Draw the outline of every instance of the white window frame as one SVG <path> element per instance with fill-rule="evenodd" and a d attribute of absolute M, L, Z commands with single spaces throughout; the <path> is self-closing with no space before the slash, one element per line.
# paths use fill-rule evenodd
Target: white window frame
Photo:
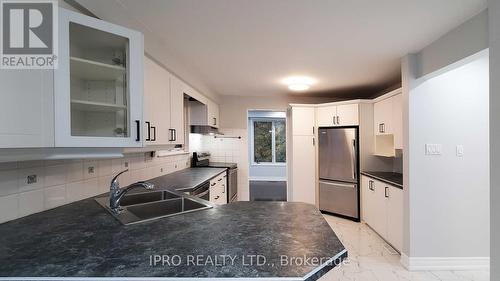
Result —
<path fill-rule="evenodd" d="M 276 138 L 275 131 L 275 122 L 279 121 L 284 122 L 286 127 L 286 118 L 250 118 L 250 139 L 251 147 L 250 145 L 251 161 L 251 165 L 258 165 L 263 166 L 267 165 L 272 166 L 286 166 L 286 162 L 276 162 L 276 143 L 275 136 Z M 255 162 L 254 147 L 254 122 L 272 122 L 272 162 Z"/>

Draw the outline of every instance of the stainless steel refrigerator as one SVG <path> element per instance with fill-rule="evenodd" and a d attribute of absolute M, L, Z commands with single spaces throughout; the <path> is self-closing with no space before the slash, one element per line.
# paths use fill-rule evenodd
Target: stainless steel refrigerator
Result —
<path fill-rule="evenodd" d="M 359 170 L 358 127 L 350 127 L 348 128 L 319 128 L 319 204 L 320 210 L 350 218 L 359 222 Z"/>

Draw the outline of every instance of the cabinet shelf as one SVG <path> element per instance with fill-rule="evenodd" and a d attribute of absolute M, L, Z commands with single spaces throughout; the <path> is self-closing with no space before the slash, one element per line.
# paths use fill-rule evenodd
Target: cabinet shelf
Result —
<path fill-rule="evenodd" d="M 71 102 L 72 107 L 76 110 L 84 111 L 99 112 L 115 112 L 125 110 L 128 108 L 124 105 L 119 105 L 107 103 L 95 102 L 90 101 L 78 100 L 73 99 Z"/>
<path fill-rule="evenodd" d="M 123 79 L 124 74 L 126 74 L 126 68 L 118 65 L 113 65 L 90 60 L 74 57 L 70 57 L 71 75 L 85 80 L 96 80 L 100 81 L 105 80 L 112 80 Z"/>

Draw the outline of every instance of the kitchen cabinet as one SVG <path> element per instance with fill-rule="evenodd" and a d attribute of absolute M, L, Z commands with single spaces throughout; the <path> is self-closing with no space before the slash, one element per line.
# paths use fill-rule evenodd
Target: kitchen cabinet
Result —
<path fill-rule="evenodd" d="M 184 96 L 187 85 L 175 76 L 170 75 L 170 116 L 169 139 L 169 144 L 184 144 L 185 132 L 185 125 L 184 102 Z"/>
<path fill-rule="evenodd" d="M 0 103 L 0 128 L 0 148 L 23 148 L 54 147 L 54 137 L 53 70 L 14 70 L 0 69 L 0 85 L 2 85 L 2 100 Z"/>
<path fill-rule="evenodd" d="M 354 126 L 359 125 L 359 108 L 358 104 L 340 104 L 342 105 L 321 106 L 317 108 L 317 123 L 318 127 L 344 126 Z"/>
<path fill-rule="evenodd" d="M 290 165 L 289 182 L 291 182 L 291 201 L 315 204 L 316 196 L 316 164 L 315 147 L 316 143 L 315 134 L 315 108 L 306 106 L 292 106 L 290 110 L 291 126 L 291 135 L 287 141 L 290 145 L 289 150 L 292 154 L 287 156 Z"/>
<path fill-rule="evenodd" d="M 184 92 L 185 84 L 157 63 L 145 56 L 144 84 L 145 93 L 144 100 L 144 123 L 145 127 L 144 132 L 144 140 L 146 145 L 155 145 L 184 144 Z"/>
<path fill-rule="evenodd" d="M 396 250 L 401 251 L 403 243 L 403 190 L 399 188 L 371 178 L 366 176 L 361 176 L 362 192 L 362 211 L 363 221 L 376 231 L 379 235 L 393 246 Z"/>
<path fill-rule="evenodd" d="M 219 118 L 219 106 L 214 102 L 210 100 L 209 100 L 207 105 L 208 109 L 208 122 L 210 126 L 218 128 L 220 119 Z"/>
<path fill-rule="evenodd" d="M 401 251 L 403 244 L 403 215 L 404 211 L 403 209 L 404 203 L 403 190 L 393 186 L 387 184 L 387 195 L 386 199 L 387 203 L 387 239 L 390 244 L 400 251 Z"/>
<path fill-rule="evenodd" d="M 309 136 L 297 135 L 292 136 L 292 167 L 291 171 L 292 187 L 292 201 L 297 202 L 303 202 L 313 204 L 315 204 L 316 196 L 316 180 L 315 173 L 316 175 L 315 145 L 315 141 L 314 136 L 310 135 Z"/>
<path fill-rule="evenodd" d="M 164 145 L 169 143 L 170 138 L 169 129 L 171 120 L 170 119 L 170 85 L 169 72 L 147 57 L 145 57 L 144 62 L 144 126 L 144 137 L 145 145 Z"/>
<path fill-rule="evenodd" d="M 227 177 L 226 172 L 224 172 L 211 179 L 210 182 L 210 202 L 220 205 L 227 204 Z"/>
<path fill-rule="evenodd" d="M 143 95 L 144 91 L 143 80 L 143 37 L 141 33 L 91 17 L 59 8 L 58 68 L 54 72 L 54 119 L 55 147 L 142 147 L 141 131 L 143 116 Z"/>
<path fill-rule="evenodd" d="M 393 101 L 392 102 L 392 125 L 393 125 L 392 129 L 394 137 L 394 148 L 397 149 L 403 149 L 403 98 L 402 94 L 399 94 L 392 97 Z"/>
<path fill-rule="evenodd" d="M 375 145 L 375 154 L 382 156 L 395 156 L 395 149 L 403 149 L 403 102 L 401 93 L 396 94 L 381 100 L 374 104 L 374 123 Z"/>
<path fill-rule="evenodd" d="M 295 106 L 291 108 L 292 130 L 292 135 L 313 136 L 315 133 L 315 128 L 314 130 L 315 122 L 315 111 L 314 107 L 309 107 Z"/>

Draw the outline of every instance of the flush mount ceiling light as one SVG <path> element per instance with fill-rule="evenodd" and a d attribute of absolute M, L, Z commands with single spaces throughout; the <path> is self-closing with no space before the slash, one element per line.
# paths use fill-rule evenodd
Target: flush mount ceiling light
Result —
<path fill-rule="evenodd" d="M 305 76 L 292 76 L 294 77 L 290 77 L 283 79 L 282 83 L 286 84 L 291 91 L 298 91 L 296 92 L 304 91 L 308 90 L 316 81 L 315 79 Z"/>

